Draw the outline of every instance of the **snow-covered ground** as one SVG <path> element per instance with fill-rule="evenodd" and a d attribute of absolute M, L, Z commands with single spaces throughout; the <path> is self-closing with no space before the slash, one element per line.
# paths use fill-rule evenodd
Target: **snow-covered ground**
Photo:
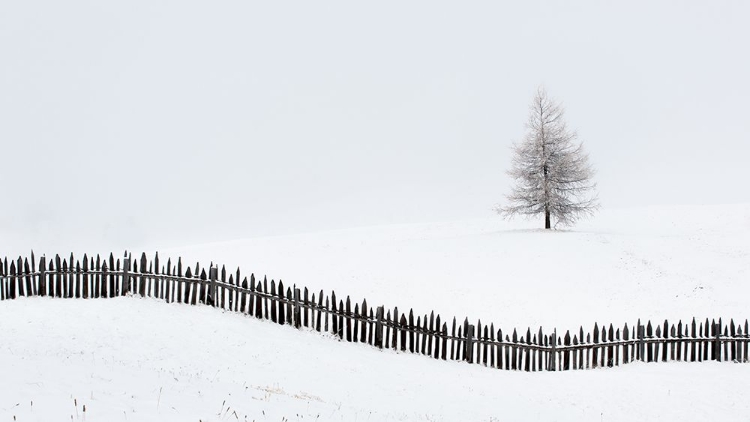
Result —
<path fill-rule="evenodd" d="M 749 318 L 750 310 L 750 205 L 654 207 L 603 211 L 597 218 L 583 223 L 571 230 L 546 232 L 537 228 L 542 222 L 505 222 L 498 218 L 417 225 L 372 227 L 331 232 L 241 240 L 160 251 L 165 256 L 182 256 L 188 263 L 213 261 L 278 280 L 309 287 L 313 291 L 334 289 L 338 296 L 349 295 L 360 304 L 364 297 L 370 306 L 381 304 L 402 309 L 413 308 L 417 316 L 434 311 L 444 316 L 491 322 L 503 329 L 537 327 L 565 329 L 592 328 L 595 323 L 633 324 L 638 318 L 662 321 L 693 318 Z"/>
<path fill-rule="evenodd" d="M 379 350 L 360 344 L 340 343 L 334 339 L 203 306 L 168 304 L 151 299 L 129 298 L 86 300 L 32 298 L 0 303 L 0 420 L 5 421 L 128 421 L 497 421 L 514 420 L 602 421 L 667 420 L 674 421 L 747 421 L 750 405 L 746 397 L 750 365 L 729 363 L 633 364 L 619 368 L 559 373 L 526 373 L 496 370 L 457 362 L 442 362 L 419 356 Z"/>
<path fill-rule="evenodd" d="M 132 297 L 102 300 L 75 300 L 29 298 L 0 302 L 0 420 L 177 421 L 324 421 L 485 421 L 518 420 L 607 421 L 658 420 L 662 421 L 749 420 L 750 403 L 746 398 L 750 364 L 716 363 L 632 364 L 617 368 L 557 373 L 526 373 L 495 370 L 458 362 L 445 362 L 338 341 L 315 332 L 304 332 L 203 306 L 195 307 Z M 750 314 L 750 205 L 700 207 L 673 207 L 603 211 L 600 216 L 571 230 L 548 232 L 536 229 L 538 222 L 503 222 L 497 219 L 353 229 L 333 232 L 242 240 L 159 251 L 162 258 L 182 256 L 191 262 L 221 262 L 276 279 L 350 296 L 358 302 L 366 296 L 370 305 L 413 307 L 416 313 L 438 312 L 444 316 L 479 318 L 500 327 L 590 328 L 595 322 L 620 324 L 637 319 L 747 318 Z"/>

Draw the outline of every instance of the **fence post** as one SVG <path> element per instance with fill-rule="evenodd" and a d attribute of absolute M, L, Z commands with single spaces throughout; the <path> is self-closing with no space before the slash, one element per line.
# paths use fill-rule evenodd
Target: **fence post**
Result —
<path fill-rule="evenodd" d="M 209 303 L 214 306 L 218 306 L 219 302 L 217 297 L 218 273 L 218 267 L 212 266 L 209 270 L 210 287 L 209 291 L 210 295 Z"/>
<path fill-rule="evenodd" d="M 3 263 L 1 259 L 0 260 L 0 300 L 5 300 L 5 294 L 6 296 L 5 289 L 5 276 Z"/>
<path fill-rule="evenodd" d="M 101 270 L 102 272 L 102 288 L 101 297 L 105 298 L 112 297 L 112 293 L 108 290 L 112 285 L 107 282 L 108 278 L 108 271 L 107 260 L 105 259 L 102 264 Z M 50 292 L 52 291 L 52 287 L 50 287 Z M 106 295 L 104 294 L 106 290 Z"/>
<path fill-rule="evenodd" d="M 127 295 L 130 289 L 130 278 L 129 274 L 130 268 L 130 258 L 126 251 L 125 255 L 123 259 L 123 277 L 122 284 L 121 295 Z"/>
<path fill-rule="evenodd" d="M 294 324 L 295 328 L 301 328 L 301 320 L 300 297 L 300 289 L 295 287 L 294 290 Z"/>
<path fill-rule="evenodd" d="M 721 342 L 720 338 L 721 332 L 721 318 L 718 323 L 714 323 L 715 336 L 714 341 L 714 356 L 715 360 L 721 362 Z"/>
<path fill-rule="evenodd" d="M 645 353 L 646 349 L 643 337 L 644 337 L 645 331 L 645 327 L 638 320 L 638 355 L 640 358 L 641 362 L 645 362 L 646 360 Z"/>
<path fill-rule="evenodd" d="M 375 339 L 375 344 L 378 348 L 383 349 L 383 327 L 384 305 L 377 308 L 376 316 Z"/>
<path fill-rule="evenodd" d="M 468 325 L 466 331 L 465 336 L 466 340 L 465 347 L 465 352 L 464 360 L 470 363 L 473 363 L 473 352 L 475 325 Z"/>
<path fill-rule="evenodd" d="M 556 371 L 556 351 L 557 345 L 556 328 L 550 336 L 550 344 L 551 348 L 550 353 L 550 358 L 548 367 L 548 371 Z"/>
<path fill-rule="evenodd" d="M 45 293 L 46 287 L 46 259 L 44 254 L 40 259 L 39 275 L 38 284 L 38 288 L 37 286 L 39 296 L 46 296 L 46 291 Z"/>

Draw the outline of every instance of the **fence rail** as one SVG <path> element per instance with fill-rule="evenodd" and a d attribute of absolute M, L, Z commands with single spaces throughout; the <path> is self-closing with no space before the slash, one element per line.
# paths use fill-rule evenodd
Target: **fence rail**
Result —
<path fill-rule="evenodd" d="M 493 324 L 470 324 L 467 318 L 461 323 L 454 316 L 450 322 L 433 313 L 415 316 L 411 308 L 408 313 L 382 306 L 369 307 L 366 300 L 352 305 L 350 297 L 336 299 L 336 294 L 310 293 L 307 287 L 285 286 L 282 281 L 257 280 L 253 274 L 241 279 L 240 270 L 228 274 L 225 267 L 183 267 L 181 259 L 160 264 L 158 252 L 151 261 L 143 253 L 138 261 L 126 254 L 122 259 L 83 256 L 82 260 L 62 259 L 58 255 L 48 260 L 43 255 L 37 262 L 32 251 L 30 258 L 4 259 L 0 264 L 0 301 L 26 296 L 49 296 L 63 298 L 110 298 L 130 294 L 195 305 L 200 303 L 296 327 L 331 333 L 343 341 L 366 343 L 375 347 L 422 354 L 435 359 L 464 361 L 505 370 L 540 371 L 576 370 L 601 367 L 611 367 L 638 361 L 650 362 L 683 361 L 723 361 L 748 362 L 749 330 L 748 322 L 723 324 L 721 318 L 712 321 L 671 324 L 667 321 L 657 324 L 637 322 L 629 328 L 626 323 L 622 329 L 595 324 L 592 331 L 585 333 L 582 326 L 579 331 L 558 336 L 556 332 L 533 331 L 505 333 Z"/>

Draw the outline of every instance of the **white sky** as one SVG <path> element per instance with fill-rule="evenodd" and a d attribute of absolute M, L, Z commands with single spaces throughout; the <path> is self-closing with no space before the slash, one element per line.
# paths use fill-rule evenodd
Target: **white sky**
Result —
<path fill-rule="evenodd" d="M 424 1 L 335 2 L 159 1 L 7 1 L 0 3 L 0 231 L 0 252 L 27 248 L 102 249 L 175 244 L 362 225 L 488 216 L 508 188 L 509 145 L 522 137 L 528 104 L 539 83 L 566 105 L 569 126 L 578 130 L 596 168 L 601 201 L 605 207 L 657 204 L 748 202 L 750 197 L 745 174 L 749 139 L 750 57 L 748 51 L 750 7 L 746 1 L 685 2 L 532 2 L 458 2 Z"/>

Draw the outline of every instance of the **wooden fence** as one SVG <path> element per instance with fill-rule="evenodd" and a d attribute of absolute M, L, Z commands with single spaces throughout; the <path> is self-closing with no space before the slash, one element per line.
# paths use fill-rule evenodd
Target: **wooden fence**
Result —
<path fill-rule="evenodd" d="M 139 261 L 127 255 L 120 260 L 111 255 L 106 259 L 85 256 L 80 260 L 42 257 L 37 263 L 32 252 L 31 257 L 0 261 L 0 300 L 14 299 L 21 296 L 49 296 L 63 298 L 109 298 L 130 294 L 195 305 L 200 303 L 296 327 L 331 333 L 343 341 L 366 343 L 375 347 L 422 354 L 435 359 L 458 360 L 505 370 L 540 371 L 573 370 L 616 366 L 636 361 L 650 362 L 667 361 L 721 361 L 748 362 L 749 327 L 746 319 L 743 327 L 732 320 L 726 325 L 721 319 L 702 322 L 653 324 L 649 321 L 619 328 L 594 325 L 592 332 L 565 333 L 559 336 L 555 332 L 532 331 L 505 333 L 494 325 L 444 319 L 433 313 L 415 316 L 412 309 L 407 312 L 369 306 L 366 300 L 359 304 L 336 296 L 334 291 L 329 297 L 322 290 L 316 295 L 305 287 L 285 286 L 282 281 L 255 280 L 254 275 L 242 278 L 239 268 L 234 275 L 212 265 L 207 269 L 196 264 L 194 268 L 183 267 L 182 260 L 160 262 L 158 254 L 150 261 L 143 253 Z"/>

